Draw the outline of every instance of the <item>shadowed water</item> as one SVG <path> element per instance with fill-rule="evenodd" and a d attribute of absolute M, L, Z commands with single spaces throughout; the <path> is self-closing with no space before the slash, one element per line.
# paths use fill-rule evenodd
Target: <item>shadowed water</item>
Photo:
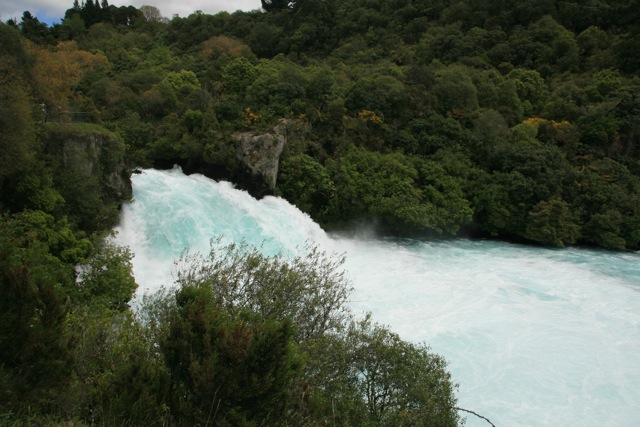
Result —
<path fill-rule="evenodd" d="M 261 246 L 266 253 L 292 253 L 309 240 L 330 252 L 347 253 L 346 268 L 355 288 L 351 303 L 355 312 L 372 311 L 376 320 L 389 326 L 407 340 L 428 342 L 433 351 L 446 357 L 454 379 L 459 383 L 459 406 L 481 413 L 498 426 L 640 426 L 640 255 L 573 249 L 556 250 L 485 241 L 456 240 L 439 242 L 362 237 L 349 239 L 327 235 L 305 215 L 282 199 L 267 197 L 259 202 L 227 183 L 217 183 L 199 175 L 185 176 L 178 170 L 169 171 L 147 170 L 133 177 L 134 202 L 124 207 L 116 241 L 134 250 L 134 272 L 140 285 L 139 294 L 152 291 L 162 285 L 171 285 L 173 261 L 185 250 L 207 251 L 210 238 L 221 235 L 228 241 L 245 241 Z M 467 426 L 487 426 L 486 422 L 468 415 Z"/>

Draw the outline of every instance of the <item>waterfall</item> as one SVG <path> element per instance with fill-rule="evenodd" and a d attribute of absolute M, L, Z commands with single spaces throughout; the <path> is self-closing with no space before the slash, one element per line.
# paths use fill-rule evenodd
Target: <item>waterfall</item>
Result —
<path fill-rule="evenodd" d="M 350 238 L 328 235 L 304 213 L 280 198 L 268 197 L 258 201 L 226 182 L 216 182 L 199 175 L 185 176 L 178 168 L 170 171 L 145 170 L 133 177 L 134 202 L 124 206 L 115 241 L 131 248 L 134 253 L 133 266 L 140 294 L 173 284 L 172 263 L 185 251 L 208 251 L 209 239 L 219 236 L 230 242 L 242 241 L 261 246 L 264 253 L 294 253 L 308 241 L 329 252 L 346 253 L 345 267 L 355 289 L 350 303 L 355 313 L 371 311 L 375 320 L 388 326 L 409 341 L 429 343 L 432 351 L 446 357 L 454 380 L 459 383 L 459 406 L 479 412 L 499 426 L 535 426 L 560 425 L 605 426 L 640 425 L 640 314 L 640 256 L 636 253 L 618 253 L 579 249 L 545 249 L 498 242 L 465 240 L 425 241 L 406 239 L 384 239 L 369 235 Z M 489 425 L 474 417 L 466 417 L 468 426 Z"/>

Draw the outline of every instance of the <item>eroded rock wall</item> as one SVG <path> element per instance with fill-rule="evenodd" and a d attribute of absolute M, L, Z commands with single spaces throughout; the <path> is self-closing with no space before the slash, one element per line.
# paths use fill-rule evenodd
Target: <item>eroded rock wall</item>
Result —
<path fill-rule="evenodd" d="M 282 118 L 275 127 L 268 132 L 261 133 L 255 132 L 245 132 L 234 134 L 233 137 L 237 144 L 237 158 L 245 169 L 247 176 L 240 178 L 240 184 L 256 197 L 261 197 L 268 194 L 273 194 L 276 186 L 280 157 L 286 145 L 291 143 L 294 139 L 302 138 L 304 133 L 304 126 L 296 121 Z"/>

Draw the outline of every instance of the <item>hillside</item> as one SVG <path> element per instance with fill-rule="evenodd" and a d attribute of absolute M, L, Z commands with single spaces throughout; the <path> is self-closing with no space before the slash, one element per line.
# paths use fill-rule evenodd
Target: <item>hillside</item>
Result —
<path fill-rule="evenodd" d="M 327 228 L 346 227 L 355 222 L 376 222 L 385 233 L 434 236 L 490 236 L 556 246 L 583 244 L 615 249 L 637 249 L 640 241 L 638 122 L 640 102 L 637 8 L 620 1 L 594 2 L 584 7 L 575 2 L 499 3 L 400 1 L 391 2 L 306 0 L 265 5 L 265 12 L 201 14 L 167 20 L 152 8 L 101 7 L 90 2 L 68 10 L 61 24 L 48 28 L 33 17 L 8 24 L 20 30 L 32 62 L 28 75 L 32 103 L 45 105 L 53 121 L 58 111 L 76 111 L 120 136 L 126 145 L 129 166 L 167 166 L 176 164 L 220 178 L 241 176 L 233 133 L 270 131 L 281 117 L 296 119 L 308 129 L 305 135 L 285 147 L 277 180 L 277 193 L 290 200 Z"/>
<path fill-rule="evenodd" d="M 259 312 L 217 303 L 210 283 L 226 287 L 228 274 L 251 278 L 255 267 L 266 277 L 315 277 L 317 267 L 345 292 L 349 285 L 333 273 L 340 263 L 315 253 L 310 264 L 284 265 L 244 248 L 219 249 L 241 264 L 202 266 L 217 279 L 195 275 L 147 305 L 141 320 L 127 307 L 136 289 L 128 250 L 104 242 L 117 220 L 119 205 L 131 197 L 127 177 L 135 168 L 183 166 L 184 170 L 232 180 L 259 195 L 280 194 L 329 230 L 348 230 L 361 223 L 374 224 L 381 233 L 417 237 L 488 237 L 556 247 L 584 245 L 616 250 L 640 250 L 640 5 L 621 0 L 561 1 L 292 0 L 264 0 L 262 11 L 166 18 L 154 7 L 113 6 L 93 0 L 72 5 L 59 24 L 49 27 L 26 11 L 21 21 L 0 22 L 0 310 L 0 423 L 159 424 L 206 424 L 220 386 L 230 405 L 220 409 L 220 425 L 255 425 L 256 420 L 286 419 L 289 424 L 380 425 L 427 419 L 440 426 L 459 422 L 446 362 L 423 347 L 408 344 L 380 325 L 345 317 L 311 338 L 301 339 L 291 319 L 270 306 Z M 273 157 L 264 168 L 246 163 L 264 151 Z M 381 384 L 366 376 L 381 366 L 390 366 Z M 284 143 L 268 151 L 253 149 L 262 141 Z M 232 372 L 245 383 L 236 387 L 220 372 Z M 267 291 L 280 292 L 292 283 L 283 280 Z M 332 309 L 339 311 L 347 297 L 340 293 Z M 406 381 L 416 364 L 429 367 Z M 387 391 L 379 402 L 375 386 Z"/>

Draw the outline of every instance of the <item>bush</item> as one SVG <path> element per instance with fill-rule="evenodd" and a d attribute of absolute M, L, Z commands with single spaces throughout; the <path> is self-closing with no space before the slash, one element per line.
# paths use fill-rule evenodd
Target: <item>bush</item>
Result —
<path fill-rule="evenodd" d="M 329 256 L 315 247 L 306 247 L 302 254 L 288 258 L 281 254 L 266 257 L 257 248 L 244 244 L 225 244 L 213 239 L 209 256 L 186 256 L 178 263 L 176 300 L 164 298 L 164 309 L 150 304 L 149 319 L 157 319 L 156 331 L 161 331 L 161 345 L 173 382 L 171 407 L 180 422 L 195 423 L 213 420 L 221 425 L 249 423 L 253 420 L 280 420 L 283 425 L 434 425 L 441 426 L 456 425 L 459 420 L 455 407 L 454 386 L 443 358 L 431 353 L 425 345 L 406 342 L 387 328 L 373 323 L 369 316 L 356 322 L 346 305 L 351 288 L 341 269 L 343 257 Z M 168 322 L 168 328 L 161 327 L 162 319 Z"/>

